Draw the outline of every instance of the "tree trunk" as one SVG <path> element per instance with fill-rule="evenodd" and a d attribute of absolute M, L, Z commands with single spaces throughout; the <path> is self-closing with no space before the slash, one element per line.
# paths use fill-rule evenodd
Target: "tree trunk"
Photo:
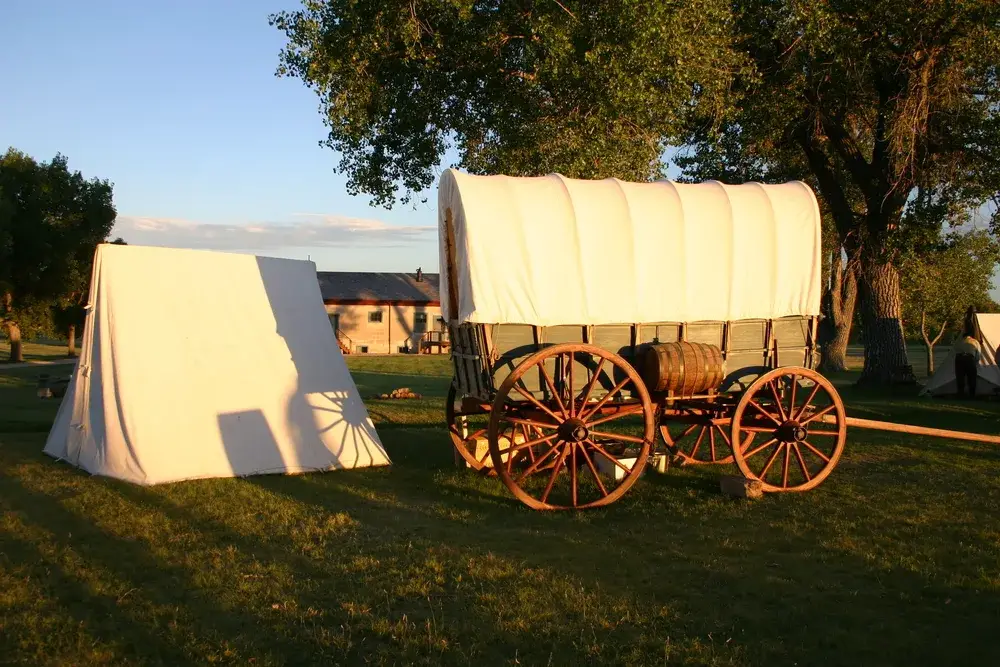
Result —
<path fill-rule="evenodd" d="M 10 352 L 8 361 L 12 363 L 19 363 L 24 361 L 21 337 L 21 332 L 19 327 L 15 322 L 7 321 L 7 333 L 10 344 Z"/>
<path fill-rule="evenodd" d="M 900 319 L 902 303 L 898 270 L 892 263 L 864 257 L 861 274 L 861 311 L 864 341 L 864 368 L 858 384 L 873 385 L 916 384 L 916 379 L 908 360 L 906 344 Z"/>
<path fill-rule="evenodd" d="M 828 321 L 825 325 L 826 333 L 821 344 L 821 358 L 819 370 L 825 373 L 846 371 L 847 348 L 854 317 L 858 290 L 856 271 L 850 266 L 844 267 L 838 251 L 832 267 L 831 286 L 828 295 L 828 305 L 826 315 Z"/>
<path fill-rule="evenodd" d="M 931 377 L 934 373 L 935 369 L 933 353 L 933 349 L 942 337 L 947 327 L 948 321 L 943 321 L 936 337 L 932 340 L 929 336 L 926 329 L 926 311 L 921 312 L 921 332 L 925 345 L 927 357 L 927 377 Z"/>
<path fill-rule="evenodd" d="M 68 357 L 76 357 L 76 329 L 75 324 L 70 324 L 68 330 Z"/>

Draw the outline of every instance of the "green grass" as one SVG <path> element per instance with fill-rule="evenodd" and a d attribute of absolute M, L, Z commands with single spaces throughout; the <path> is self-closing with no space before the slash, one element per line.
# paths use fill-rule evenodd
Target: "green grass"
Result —
<path fill-rule="evenodd" d="M 61 343 L 43 342 L 26 341 L 22 343 L 23 354 L 25 361 L 44 361 L 49 360 L 64 359 L 68 357 L 68 347 L 65 342 Z M 10 343 L 5 339 L 0 339 L 0 363 L 8 361 L 10 352 Z"/>
<path fill-rule="evenodd" d="M 645 476 L 624 499 L 604 510 L 570 514 L 535 513 L 516 503 L 498 481 L 455 468 L 441 417 L 449 376 L 446 357 L 351 357 L 347 360 L 394 464 L 389 468 L 192 482 L 145 488 L 89 476 L 40 453 L 57 403 L 33 398 L 38 367 L 0 373 L 0 663 L 39 665 L 223 664 L 260 665 L 561 665 L 612 664 L 813 665 L 996 664 L 1000 651 L 993 634 L 1000 621 L 1000 456 L 993 446 L 853 430 L 842 462 L 826 483 L 807 494 L 771 496 L 756 502 L 726 500 L 718 492 L 718 469 L 692 468 Z M 1000 413 L 995 403 L 957 403 L 859 393 L 847 388 L 844 395 L 852 415 L 997 433 Z M 425 396 L 414 401 L 370 401 L 369 396 L 405 385 Z"/>

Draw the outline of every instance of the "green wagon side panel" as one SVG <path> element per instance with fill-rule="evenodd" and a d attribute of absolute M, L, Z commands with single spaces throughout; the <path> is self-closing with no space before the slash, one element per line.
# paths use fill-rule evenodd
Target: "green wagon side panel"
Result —
<path fill-rule="evenodd" d="M 494 381 L 494 387 L 498 388 L 517 366 L 538 349 L 535 339 L 533 327 L 529 325 L 498 324 L 492 327 L 492 343 L 495 355 L 500 358 L 494 363 L 493 377 Z M 542 381 L 539 373 L 528 373 L 522 377 L 523 386 L 533 393 L 538 393 Z"/>
<path fill-rule="evenodd" d="M 805 318 L 799 318 L 783 318 L 774 320 L 772 326 L 773 337 L 777 338 L 779 349 L 790 348 L 805 348 L 808 338 L 809 320 Z"/>
<path fill-rule="evenodd" d="M 685 340 L 689 342 L 694 342 L 713 345 L 722 349 L 723 343 L 724 323 L 720 322 L 698 322 L 689 324 L 686 328 Z"/>
<path fill-rule="evenodd" d="M 731 323 L 729 329 L 729 351 L 739 353 L 750 351 L 760 351 L 762 355 L 766 345 L 766 321 L 760 320 L 745 320 Z"/>

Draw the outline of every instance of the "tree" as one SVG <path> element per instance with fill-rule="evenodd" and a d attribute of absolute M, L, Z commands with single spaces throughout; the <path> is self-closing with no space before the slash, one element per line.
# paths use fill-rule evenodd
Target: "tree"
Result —
<path fill-rule="evenodd" d="M 1000 259 L 1000 245 L 986 230 L 977 230 L 968 233 L 952 232 L 943 237 L 935 251 L 905 254 L 900 261 L 901 285 L 904 297 L 904 317 L 909 329 L 918 331 L 925 344 L 929 376 L 934 372 L 933 349 L 949 327 L 961 330 L 968 309 L 991 310 L 992 273 Z"/>
<path fill-rule="evenodd" d="M 862 382 L 912 381 L 900 318 L 902 305 L 898 264 L 911 239 L 927 231 L 918 228 L 928 216 L 910 214 L 911 208 L 936 207 L 953 216 L 1000 194 L 1000 154 L 991 148 L 1000 144 L 1000 88 L 997 84 L 1000 55 L 1000 4 L 992 0 L 927 0 L 917 3 L 906 0 L 833 0 L 815 3 L 798 0 L 732 0 L 739 36 L 738 49 L 753 61 L 753 74 L 738 76 L 732 93 L 742 100 L 719 132 L 735 132 L 747 151 L 766 155 L 798 153 L 834 220 L 849 260 L 857 267 L 865 352 Z M 692 136 L 712 134 L 699 127 Z"/>
<path fill-rule="evenodd" d="M 682 170 L 681 181 L 700 181 L 712 179 L 726 183 L 805 181 L 816 191 L 816 183 L 801 153 L 779 144 L 764 145 L 744 140 L 737 125 L 725 124 L 709 132 L 695 130 L 687 139 L 687 144 L 673 160 Z M 821 353 L 819 368 L 826 372 L 846 371 L 847 348 L 854 319 L 857 293 L 857 263 L 849 257 L 844 258 L 844 242 L 825 202 L 820 198 L 822 221 L 822 259 L 823 290 L 818 341 Z"/>
<path fill-rule="evenodd" d="M 49 330 L 52 324 L 52 307 L 68 305 L 67 300 L 89 281 L 89 268 L 96 245 L 105 239 L 113 226 L 116 214 L 112 201 L 112 185 L 97 179 L 85 180 L 79 171 L 70 172 L 65 156 L 57 155 L 50 163 L 39 162 L 12 147 L 0 159 L 0 325 L 4 326 L 11 345 L 10 361 L 23 361 L 21 339 L 23 334 L 31 335 Z"/>
<path fill-rule="evenodd" d="M 391 207 L 398 198 L 404 202 L 433 183 L 435 170 L 447 150 L 458 152 L 458 166 L 475 173 L 501 172 L 513 175 L 537 175 L 556 171 L 572 177 L 646 180 L 662 174 L 666 141 L 694 118 L 709 119 L 721 116 L 733 76 L 746 60 L 730 48 L 732 39 L 727 0 L 695 0 L 683 3 L 653 3 L 625 0 L 590 3 L 581 0 L 484 2 L 469 0 L 387 0 L 377 3 L 352 0 L 306 0 L 301 10 L 271 15 L 270 22 L 288 37 L 277 75 L 297 77 L 318 93 L 330 135 L 324 144 L 343 155 L 338 168 L 348 175 L 349 192 L 370 194 L 377 205 Z"/>

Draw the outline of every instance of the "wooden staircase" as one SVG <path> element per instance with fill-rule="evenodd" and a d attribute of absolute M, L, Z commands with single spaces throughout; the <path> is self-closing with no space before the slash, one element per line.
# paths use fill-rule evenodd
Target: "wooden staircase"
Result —
<path fill-rule="evenodd" d="M 338 345 L 343 355 L 351 354 L 353 347 L 353 341 L 339 328 L 335 330 Z"/>

